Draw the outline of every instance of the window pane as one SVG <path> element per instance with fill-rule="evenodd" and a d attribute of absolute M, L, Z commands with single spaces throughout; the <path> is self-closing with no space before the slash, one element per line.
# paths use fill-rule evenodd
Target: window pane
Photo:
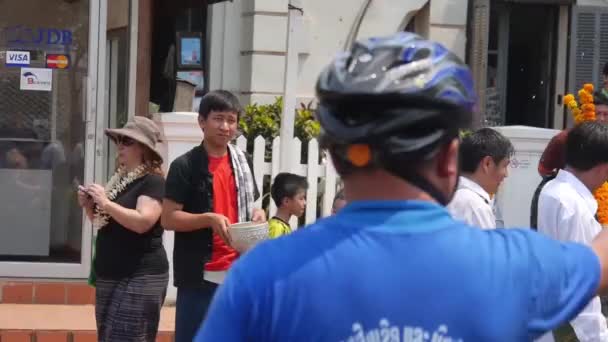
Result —
<path fill-rule="evenodd" d="M 78 206 L 74 183 L 82 183 L 84 172 L 84 119 L 89 36 L 89 0 L 59 1 L 20 0 L 0 2 L 0 51 L 6 52 L 0 58 L 0 203 L 0 261 L 16 260 L 54 262 L 80 262 L 82 237 L 82 213 Z M 11 61 L 21 65 L 7 66 Z M 29 51 L 29 63 L 24 59 Z"/>

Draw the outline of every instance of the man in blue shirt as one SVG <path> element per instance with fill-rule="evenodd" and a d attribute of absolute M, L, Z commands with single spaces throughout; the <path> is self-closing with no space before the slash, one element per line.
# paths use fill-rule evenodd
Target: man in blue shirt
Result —
<path fill-rule="evenodd" d="M 483 231 L 453 220 L 444 207 L 456 190 L 458 175 L 458 131 L 470 124 L 475 101 L 472 77 L 466 65 L 442 46 L 409 33 L 400 33 L 389 37 L 375 38 L 357 43 L 351 51 L 340 56 L 322 72 L 317 85 L 319 102 L 318 117 L 323 129 L 322 140 L 343 179 L 348 204 L 340 213 L 289 236 L 261 244 L 244 256 L 235 264 L 215 297 L 206 320 L 195 340 L 200 341 L 491 341 L 528 341 L 572 319 L 597 292 L 608 287 L 608 232 L 601 232 L 591 248 L 573 243 L 559 243 L 528 230 L 501 230 Z"/>

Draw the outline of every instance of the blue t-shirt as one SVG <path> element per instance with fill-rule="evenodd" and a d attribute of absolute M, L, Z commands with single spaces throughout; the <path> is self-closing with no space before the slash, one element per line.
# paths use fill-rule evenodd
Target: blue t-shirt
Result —
<path fill-rule="evenodd" d="M 194 341 L 337 341 L 510 341 L 527 341 L 572 319 L 593 297 L 599 285 L 600 267 L 598 259 L 590 248 L 579 244 L 557 242 L 528 229 L 482 230 L 454 221 L 443 207 L 426 202 L 410 201 L 353 202 L 338 214 L 288 236 L 263 243 L 242 257 L 233 267 L 214 299 L 204 324 Z"/>

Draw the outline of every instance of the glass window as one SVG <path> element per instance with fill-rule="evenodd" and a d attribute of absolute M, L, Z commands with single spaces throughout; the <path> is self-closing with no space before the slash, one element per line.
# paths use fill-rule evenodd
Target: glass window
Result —
<path fill-rule="evenodd" d="M 81 261 L 82 227 L 82 213 L 77 204 L 75 185 L 83 182 L 84 168 L 85 99 L 87 87 L 89 32 L 89 0 L 59 1 L 20 0 L 4 2 L 0 5 L 0 94 L 0 205 L 0 261 L 27 261 L 77 263 Z"/>

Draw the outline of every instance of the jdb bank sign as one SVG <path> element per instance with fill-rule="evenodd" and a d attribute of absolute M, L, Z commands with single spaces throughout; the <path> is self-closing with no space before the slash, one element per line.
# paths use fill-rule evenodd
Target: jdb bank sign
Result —
<path fill-rule="evenodd" d="M 43 46 L 48 49 L 53 47 L 62 48 L 72 45 L 73 41 L 73 35 L 71 30 L 55 28 L 42 28 L 30 27 L 22 25 L 10 26 L 2 27 L 0 31 L 0 42 L 4 42 L 9 46 L 34 46 L 38 47 Z"/>

